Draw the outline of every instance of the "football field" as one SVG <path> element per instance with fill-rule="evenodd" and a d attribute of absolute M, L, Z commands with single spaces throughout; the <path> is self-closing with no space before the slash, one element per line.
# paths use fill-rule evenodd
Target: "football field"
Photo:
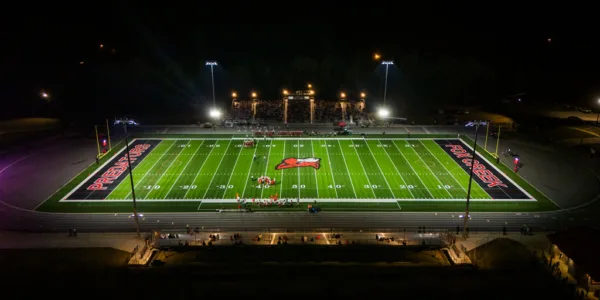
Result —
<path fill-rule="evenodd" d="M 488 158 L 479 156 L 473 161 L 472 148 L 460 139 L 424 138 L 256 138 L 254 147 L 243 147 L 244 138 L 197 138 L 181 139 L 137 138 L 130 143 L 130 156 L 137 202 L 153 210 L 166 211 L 190 211 L 219 208 L 238 208 L 240 204 L 253 205 L 286 203 L 307 207 L 303 203 L 340 208 L 367 208 L 419 210 L 419 206 L 440 208 L 444 203 L 463 206 L 467 196 L 471 163 L 475 163 L 471 194 L 471 199 L 476 207 L 488 206 L 492 209 L 510 209 L 514 203 L 535 204 L 538 200 L 515 180 Z M 60 198 L 58 204 L 75 204 L 79 207 L 108 207 L 130 206 L 132 195 L 130 178 L 128 174 L 126 152 L 123 148 Z"/>

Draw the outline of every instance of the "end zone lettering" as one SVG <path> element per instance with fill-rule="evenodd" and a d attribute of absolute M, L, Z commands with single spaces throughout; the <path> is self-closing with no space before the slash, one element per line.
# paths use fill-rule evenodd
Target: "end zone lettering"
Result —
<path fill-rule="evenodd" d="M 462 158 L 461 162 L 466 166 L 470 168 L 474 161 L 473 169 L 473 173 L 485 183 L 486 183 L 488 187 L 503 187 L 507 188 L 508 186 L 501 181 L 491 170 L 489 170 L 482 164 L 477 160 L 473 159 L 473 156 L 468 152 L 460 145 L 449 144 L 444 146 L 452 149 L 449 150 L 458 158 Z"/>
<path fill-rule="evenodd" d="M 116 179 L 126 172 L 128 167 L 127 154 L 126 154 L 113 164 L 115 165 L 107 170 L 98 178 L 90 185 L 87 188 L 87 190 L 94 191 L 102 190 L 106 190 L 108 185 L 113 184 Z M 130 159 L 132 162 L 136 160 L 140 156 L 152 145 L 148 144 L 137 144 L 134 148 L 130 149 L 129 154 Z"/>

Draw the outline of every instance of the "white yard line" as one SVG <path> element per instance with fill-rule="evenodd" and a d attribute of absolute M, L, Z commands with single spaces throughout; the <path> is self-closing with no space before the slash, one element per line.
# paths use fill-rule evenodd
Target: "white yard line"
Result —
<path fill-rule="evenodd" d="M 407 142 L 405 141 L 409 146 L 408 148 L 410 148 L 423 163 L 425 166 L 437 180 L 441 187 L 445 186 L 444 185 L 429 167 L 425 162 L 421 156 L 414 150 L 414 147 Z M 448 190 L 444 189 L 443 190 L 451 197 L 449 198 L 454 198 L 449 192 Z"/>
<path fill-rule="evenodd" d="M 202 164 L 198 170 L 198 171 L 189 185 L 190 185 L 190 187 L 185 193 L 183 197 L 184 200 L 187 196 L 187 195 L 191 189 L 191 187 L 197 179 L 198 175 L 202 172 L 202 169 L 207 161 L 208 161 L 210 156 L 218 143 L 218 140 L 216 143 L 212 144 L 213 146 L 207 155 L 205 159 Z"/>
<path fill-rule="evenodd" d="M 168 166 L 165 170 L 160 176 L 157 181 L 156 180 L 155 186 L 159 183 L 164 176 L 164 175 L 168 173 L 168 171 L 173 164 L 185 149 L 184 147 L 184 149 L 180 151 L 174 159 L 170 162 Z M 143 199 L 147 199 L 150 194 L 152 193 L 153 189 L 151 189 L 146 195 Z M 190 139 L 184 146 L 189 144 L 191 141 Z M 173 183 L 171 187 L 173 187 L 175 183 Z"/>
<path fill-rule="evenodd" d="M 185 171 L 187 168 L 189 164 L 197 154 L 197 153 L 201 148 L 204 143 L 204 141 L 202 141 L 200 145 L 199 145 L 197 149 L 188 161 L 174 182 L 169 190 L 166 195 L 168 196 L 170 192 L 171 192 L 173 188 L 177 183 L 181 176 Z M 188 188 L 189 190 L 189 187 Z"/>
<path fill-rule="evenodd" d="M 351 182 L 351 186 L 356 197 L 358 198 L 357 193 L 356 193 L 352 179 L 352 177 L 348 168 L 347 165 L 343 149 L 342 150 L 341 144 L 338 140 L 337 142 L 341 153 L 342 153 L 343 159 L 347 172 L 348 175 Z M 333 173 L 333 170 L 332 171 Z M 374 192 L 373 193 L 374 195 Z"/>
<path fill-rule="evenodd" d="M 280 191 L 279 195 L 280 197 L 282 196 L 283 182 L 283 177 L 284 179 L 283 168 L 281 171 L 281 176 Z M 285 139 L 284 141 L 283 149 L 282 151 L 283 159 L 285 159 L 285 146 L 287 141 Z M 262 192 L 261 195 L 262 197 Z"/>
<path fill-rule="evenodd" d="M 375 161 L 376 165 L 378 168 L 381 175 L 384 179 L 393 196 L 396 198 L 397 198 L 387 179 L 387 178 L 384 174 L 384 173 L 381 169 L 378 162 L 376 161 L 375 156 L 370 147 L 368 143 L 365 140 L 365 145 L 366 143 L 367 147 L 371 153 L 372 156 Z M 360 155 L 359 158 L 360 160 Z M 358 155 L 358 152 L 357 153 Z"/>
<path fill-rule="evenodd" d="M 246 178 L 246 183 L 245 183 L 243 191 L 241 197 L 243 198 L 248 184 L 248 180 L 251 175 L 251 171 L 253 166 L 255 162 L 254 157 L 256 156 L 256 152 L 259 146 L 258 143 L 259 145 L 258 140 L 257 142 L 254 146 L 255 149 L 253 153 L 253 160 L 251 164 L 248 172 L 248 176 Z"/>
<path fill-rule="evenodd" d="M 176 145 L 176 142 L 175 142 L 165 151 L 163 153 L 156 161 L 152 166 L 152 167 L 147 170 L 149 171 L 145 173 L 142 177 L 134 186 L 134 191 L 143 180 L 150 172 L 156 165 L 174 145 Z M 131 191 L 123 198 L 127 199 L 128 196 L 131 195 Z M 111 195 L 109 193 L 106 198 L 107 198 Z M 128 176 L 123 180 L 126 180 Z M 146 159 L 147 157 L 147 156 L 145 157 Z"/>
<path fill-rule="evenodd" d="M 422 184 L 422 188 L 426 190 L 428 194 L 434 197 L 432 193 L 429 190 L 424 183 L 424 182 L 422 179 L 414 169 L 410 163 L 403 154 L 402 152 L 396 143 L 392 141 L 393 146 L 394 145 L 413 172 L 417 177 L 421 183 Z M 407 188 L 408 190 L 408 185 Z"/>
<path fill-rule="evenodd" d="M 364 174 L 367 179 L 369 186 L 375 198 L 377 198 L 376 193 L 375 195 L 374 189 L 372 183 L 371 183 L 365 168 L 364 169 L 364 164 L 363 164 L 359 154 L 354 143 L 354 141 L 352 141 L 352 148 L 354 148 L 357 155 L 357 159 L 358 159 L 360 163 L 362 168 L 363 168 Z M 349 170 L 348 171 L 349 173 Z M 389 185 L 388 186 L 389 188 Z"/>
<path fill-rule="evenodd" d="M 459 180 L 457 180 L 455 176 L 445 167 L 437 157 L 436 155 L 432 153 L 424 143 L 420 142 L 424 147 L 438 162 L 446 171 L 447 173 L 451 175 L 451 176 L 463 191 L 467 192 L 467 190 L 461 185 Z M 452 159 L 453 163 L 457 163 L 453 160 Z M 446 154 L 446 152 L 443 153 Z M 462 171 L 462 168 L 461 169 Z"/>
<path fill-rule="evenodd" d="M 217 173 L 223 160 L 226 157 L 229 146 L 230 147 L 232 140 L 230 140 L 227 147 L 225 151 L 222 155 L 221 159 L 217 167 L 214 172 Z M 213 175 L 209 184 L 207 187 L 205 192 L 202 198 L 206 198 L 206 195 L 211 186 L 216 174 L 213 174 Z"/>
<path fill-rule="evenodd" d="M 267 159 L 265 163 L 265 168 L 264 175 L 258 175 L 261 176 L 266 176 L 267 171 L 268 167 L 269 164 L 267 163 L 269 162 L 271 149 L 273 148 L 273 141 L 274 140 L 270 139 L 269 150 L 267 155 Z M 265 188 L 262 185 L 261 187 L 261 194 L 260 199 L 262 199 Z"/>
<path fill-rule="evenodd" d="M 403 177 L 400 172 L 397 168 L 388 152 L 386 151 L 388 150 L 383 149 L 383 150 L 386 154 L 390 160 L 391 163 L 394 167 L 398 174 L 401 178 L 405 185 L 405 186 L 408 185 L 406 181 Z M 413 199 L 414 197 L 415 199 L 414 195 L 411 190 L 407 188 Z M 378 140 L 379 144 L 383 147 L 381 148 L 385 148 L 383 144 L 382 142 L 381 144 L 381 140 Z"/>
<path fill-rule="evenodd" d="M 225 190 L 223 194 L 223 200 L 225 197 L 225 195 L 228 189 L 228 187 L 231 181 L 231 177 L 232 178 L 235 171 L 236 165 L 237 167 L 237 163 L 239 160 L 240 155 L 241 157 L 241 153 L 243 149 L 243 147 L 240 147 L 240 151 L 238 152 L 236 156 L 236 160 L 232 169 L 231 172 L 229 179 L 225 187 Z"/>
<path fill-rule="evenodd" d="M 297 171 L 298 179 L 297 187 L 298 189 L 298 198 L 302 197 L 301 196 L 300 189 L 301 185 L 300 174 L 300 168 L 296 168 L 298 172 Z M 298 159 L 301 158 L 300 155 L 300 146 L 299 141 L 301 140 L 298 140 L 298 142 L 296 146 L 298 150 L 297 152 L 298 154 Z"/>
<path fill-rule="evenodd" d="M 318 181 L 316 173 L 317 170 L 313 168 L 315 180 L 317 194 L 317 198 L 319 198 Z M 311 150 L 312 156 L 313 158 L 315 155 L 314 150 L 314 146 L 311 140 L 310 142 L 311 146 Z"/>
<path fill-rule="evenodd" d="M 328 162 L 330 169 L 333 182 L 333 187 L 335 191 L 336 195 L 336 197 L 339 197 L 338 194 L 336 186 L 337 186 L 335 182 L 335 178 L 332 167 L 331 163 L 331 159 L 330 157 L 328 148 L 329 148 L 326 141 L 323 142 L 325 142 L 325 146 L 328 158 Z M 355 198 L 358 198 L 356 194 L 355 192 Z"/>

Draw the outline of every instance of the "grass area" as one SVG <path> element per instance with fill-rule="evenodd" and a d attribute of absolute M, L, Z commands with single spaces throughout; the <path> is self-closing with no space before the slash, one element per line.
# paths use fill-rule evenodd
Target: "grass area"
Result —
<path fill-rule="evenodd" d="M 315 204 L 325 210 L 422 211 L 463 211 L 468 185 L 468 169 L 444 150 L 447 143 L 460 143 L 456 135 L 399 135 L 370 135 L 365 139 L 354 137 L 320 138 L 311 137 L 295 138 L 257 139 L 254 148 L 242 148 L 242 135 L 211 135 L 160 135 L 161 139 L 153 142 L 147 153 L 133 164 L 138 210 L 145 212 L 183 212 L 238 208 L 237 195 L 255 210 L 276 211 L 306 210 L 307 205 Z M 90 191 L 85 188 L 99 177 L 94 177 L 71 194 L 76 187 L 106 162 L 109 168 L 121 157 L 113 154 L 102 157 L 100 165 L 93 164 L 48 199 L 37 210 L 52 212 L 131 212 L 130 180 L 126 172 L 104 191 Z M 482 153 L 486 159 L 503 173 L 494 175 L 509 177 L 537 201 L 521 201 L 523 193 L 515 186 L 500 190 L 474 181 L 471 193 L 471 211 L 540 211 L 557 209 L 549 199 L 503 164 L 496 165 L 493 157 L 487 153 Z M 258 205 L 261 200 L 264 204 L 272 196 L 290 200 L 284 205 Z M 264 176 L 277 180 L 275 185 L 259 184 L 255 179 Z M 138 137 L 134 146 L 148 144 L 153 135 Z M 308 161 L 306 166 L 297 165 L 298 159 L 317 158 L 319 163 Z M 473 143 L 468 137 L 460 136 L 468 145 Z M 117 144 L 113 149 L 119 149 L 124 144 Z M 277 168 L 283 164 L 285 168 Z"/>

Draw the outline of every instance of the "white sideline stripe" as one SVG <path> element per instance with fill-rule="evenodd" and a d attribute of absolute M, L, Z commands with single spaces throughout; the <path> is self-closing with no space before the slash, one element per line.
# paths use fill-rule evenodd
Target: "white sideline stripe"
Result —
<path fill-rule="evenodd" d="M 67 200 L 62 200 L 67 198 L 75 192 L 90 179 L 96 175 L 101 170 L 107 165 L 112 162 L 113 162 L 115 156 L 120 156 L 122 152 L 123 152 L 127 149 L 124 145 L 123 148 L 114 154 L 113 158 L 109 159 L 103 164 L 99 167 L 87 177 L 78 184 L 77 186 L 64 196 L 62 198 L 59 202 L 62 202 Z M 134 139 L 129 143 L 129 147 L 130 146 L 138 139 Z M 77 175 L 77 176 L 82 173 L 85 169 L 84 170 Z"/>
<path fill-rule="evenodd" d="M 314 201 L 326 203 L 342 203 L 346 202 L 359 203 L 382 203 L 405 202 L 466 202 L 466 199 L 457 199 L 453 198 L 441 199 L 391 199 L 365 198 L 359 199 L 349 198 L 327 199 L 308 198 L 310 199 L 300 199 L 300 202 L 305 203 L 314 203 Z M 237 199 L 143 199 L 136 202 L 191 202 L 214 203 L 237 203 Z M 471 199 L 472 202 L 489 202 L 493 203 L 502 202 L 535 202 L 535 200 L 529 199 L 489 199 Z M 110 200 L 63 200 L 63 202 L 101 202 L 105 203 L 110 202 L 131 202 L 131 200 L 123 199 L 112 199 Z M 267 200 L 271 201 L 271 199 L 266 198 L 262 199 L 255 199 L 258 200 Z"/>
<path fill-rule="evenodd" d="M 309 138 L 305 137 L 283 137 L 269 138 L 266 140 L 315 140 L 319 141 L 324 140 L 448 140 L 459 139 L 458 137 L 446 138 L 442 137 L 420 138 L 409 138 L 393 137 L 389 138 L 365 137 L 332 137 L 328 136 L 326 137 L 313 137 Z M 215 137 L 205 138 L 192 137 L 190 138 L 143 138 L 143 140 L 247 140 L 248 138 L 239 137 L 225 138 L 213 138 Z"/>

